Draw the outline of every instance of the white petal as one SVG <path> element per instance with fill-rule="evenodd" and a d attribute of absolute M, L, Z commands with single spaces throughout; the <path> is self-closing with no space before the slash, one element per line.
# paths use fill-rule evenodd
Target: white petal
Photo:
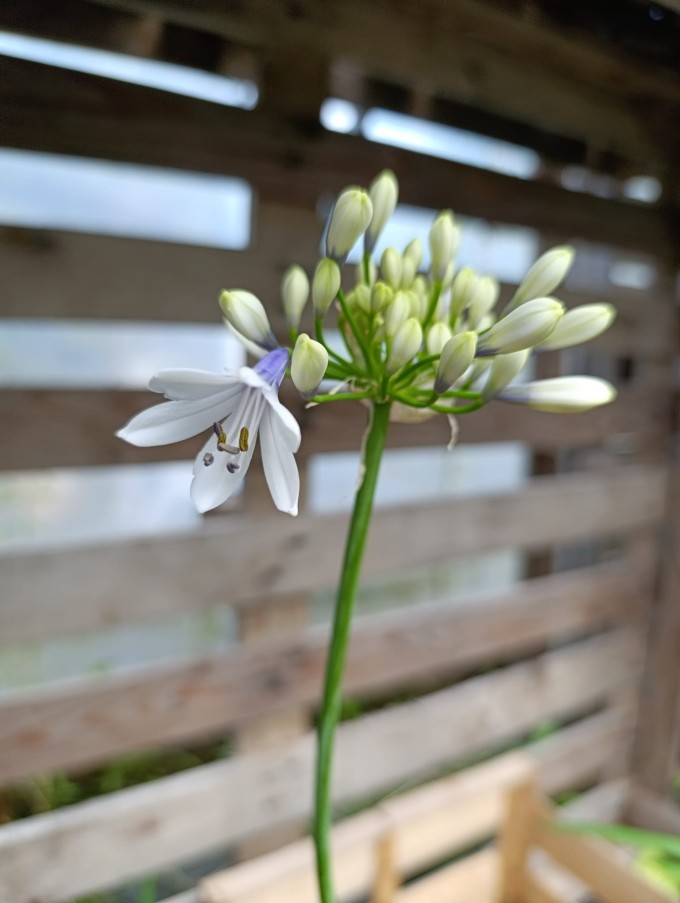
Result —
<path fill-rule="evenodd" d="M 152 391 L 164 394 L 170 400 L 193 400 L 203 398 L 222 391 L 228 386 L 238 383 L 238 376 L 228 373 L 215 373 L 208 370 L 184 369 L 168 369 L 160 371 L 151 378 L 148 388 Z"/>
<path fill-rule="evenodd" d="M 242 481 L 252 458 L 258 434 L 251 435 L 248 452 L 235 457 L 217 449 L 217 438 L 213 433 L 201 450 L 195 461 L 193 469 L 194 477 L 191 486 L 191 497 L 198 511 L 203 513 L 220 505 L 234 493 Z M 226 467 L 230 461 L 238 463 L 240 468 L 232 474 Z M 212 455 L 212 463 L 205 464 L 205 455 Z"/>
<path fill-rule="evenodd" d="M 267 349 L 260 346 L 246 337 L 235 328 L 224 318 L 224 323 L 229 330 L 254 358 L 260 359 L 268 353 Z"/>
<path fill-rule="evenodd" d="M 262 391 L 268 404 L 268 410 L 272 416 L 272 420 L 278 422 L 277 433 L 279 439 L 291 452 L 295 452 L 299 449 L 301 441 L 301 434 L 299 425 L 292 414 L 279 400 L 276 391 L 272 387 L 268 387 Z"/>
<path fill-rule="evenodd" d="M 292 452 L 287 442 L 286 429 L 271 408 L 267 408 L 262 418 L 260 432 L 261 450 L 264 472 L 274 503 L 279 510 L 294 516 L 298 514 L 298 503 L 300 483 L 298 469 Z"/>
<path fill-rule="evenodd" d="M 169 401 L 147 409 L 136 416 L 118 432 L 117 436 L 136 446 L 148 446 L 163 445 L 183 440 L 206 430 L 215 422 L 222 419 L 232 412 L 237 405 L 243 392 L 243 387 L 239 384 L 228 388 L 222 392 L 195 400 Z"/>

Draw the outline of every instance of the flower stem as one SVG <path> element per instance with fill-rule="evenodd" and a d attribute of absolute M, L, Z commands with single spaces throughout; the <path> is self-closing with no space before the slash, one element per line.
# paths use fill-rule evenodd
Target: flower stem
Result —
<path fill-rule="evenodd" d="M 343 563 L 336 601 L 334 620 L 327 662 L 321 711 L 318 723 L 315 810 L 313 834 L 316 852 L 317 874 L 321 903 L 336 903 L 332 878 L 330 835 L 332 817 L 331 780 L 334 737 L 342 706 L 342 682 L 353 609 L 359 582 L 364 549 L 372 513 L 374 494 L 389 424 L 390 403 L 376 403 L 372 404 L 370 420 L 365 438 L 361 464 L 362 468 L 361 483 L 357 493 L 347 537 Z"/>

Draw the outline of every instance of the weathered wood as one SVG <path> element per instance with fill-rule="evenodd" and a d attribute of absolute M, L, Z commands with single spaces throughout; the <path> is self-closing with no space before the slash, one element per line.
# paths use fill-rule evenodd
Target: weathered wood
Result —
<path fill-rule="evenodd" d="M 193 459 L 204 441 L 200 437 L 169 445 L 150 448 L 136 448 L 115 437 L 115 433 L 132 415 L 162 400 L 148 392 L 54 391 L 0 391 L 0 421 L 14 425 L 5 435 L 0 452 L 0 469 L 21 470 L 45 467 L 80 466 Z M 614 403 L 581 414 L 552 414 L 497 402 L 460 420 L 460 443 L 521 441 L 543 450 L 609 443 L 615 452 L 622 447 L 632 452 L 651 445 L 657 447 L 667 434 L 670 412 L 669 391 L 655 388 L 634 388 L 622 391 Z M 336 451 L 358 451 L 365 427 L 366 409 L 358 403 L 345 402 L 321 405 L 308 409 L 290 386 L 285 387 L 281 397 L 300 422 L 303 436 L 302 452 L 306 455 Z M 446 446 L 450 439 L 450 428 L 446 417 L 439 416 L 418 425 L 391 424 L 387 447 Z M 45 444 L 44 435 L 50 435 L 50 444 Z"/>
<path fill-rule="evenodd" d="M 680 836 L 680 805 L 676 802 L 651 792 L 643 787 L 633 784 L 631 788 L 625 811 L 626 818 L 630 823 L 648 830 L 663 832 Z"/>
<path fill-rule="evenodd" d="M 653 95 L 656 105 L 677 108 L 678 87 L 656 73 L 630 65 L 626 58 L 592 41 L 579 39 L 498 8 L 471 1 L 445 5 L 433 1 L 403 4 L 397 17 L 380 2 L 350 2 L 306 3 L 289 16 L 287 9 L 269 0 L 249 4 L 247 9 L 230 10 L 207 0 L 198 3 L 179 0 L 105 0 L 106 4 L 138 12 L 155 13 L 168 19 L 262 47 L 288 45 L 302 52 L 324 47 L 327 53 L 355 60 L 365 71 L 410 87 L 415 79 L 447 95 L 492 112 L 578 138 L 586 138 L 591 146 L 622 152 L 646 163 L 661 151 L 659 126 L 645 106 Z"/>
<path fill-rule="evenodd" d="M 53 684 L 44 691 L 26 691 L 0 699 L 0 782 L 43 771 L 80 767 L 109 759 L 130 749 L 182 741 L 256 721 L 259 725 L 258 738 L 249 727 L 245 748 L 274 739 L 259 719 L 276 714 L 289 719 L 291 710 L 304 711 L 318 701 L 327 644 L 325 628 L 293 634 L 293 623 L 281 632 L 285 639 L 201 660 L 113 677 Z M 534 581 L 509 591 L 443 604 L 419 606 L 416 610 L 359 619 L 353 632 L 344 684 L 345 691 L 351 694 L 392 691 L 446 675 L 538 651 L 544 643 L 593 631 L 628 618 L 646 596 L 646 575 L 624 564 L 590 569 Z M 289 728 L 300 732 L 302 713 Z M 277 744 L 284 726 L 276 720 Z M 271 612 L 279 616 L 278 603 Z"/>
<path fill-rule="evenodd" d="M 663 218 L 653 207 L 570 192 L 554 185 L 524 180 L 371 142 L 357 136 L 320 131 L 312 137 L 283 130 L 279 119 L 260 112 L 238 110 L 90 75 L 4 57 L 0 59 L 0 116 L 3 122 L 3 141 L 7 146 L 240 176 L 250 181 L 263 198 L 313 209 L 322 192 L 335 192 L 347 184 L 368 183 L 379 170 L 389 166 L 399 174 L 402 201 L 435 208 L 454 206 L 458 212 L 498 221 L 528 225 L 551 232 L 568 240 L 576 236 L 659 256 L 669 256 L 674 248 Z"/>
<path fill-rule="evenodd" d="M 268 517 L 229 516 L 207 519 L 203 528 L 192 535 L 68 551 L 17 555 L 2 560 L 2 593 L 0 597 L 0 636 L 7 642 L 91 630 L 110 625 L 140 621 L 223 604 L 242 605 L 256 598 L 332 586 L 339 563 L 347 517 L 339 515 L 286 518 L 273 514 Z M 663 508 L 664 470 L 643 466 L 629 466 L 593 474 L 580 474 L 538 479 L 517 492 L 376 512 L 363 573 L 367 576 L 395 568 L 395 549 L 400 569 L 426 565 L 451 556 L 478 555 L 504 548 L 526 549 L 641 531 L 655 526 Z M 229 579 L 230 597 L 224 598 L 225 574 Z"/>
<path fill-rule="evenodd" d="M 540 816 L 537 777 L 530 774 L 506 791 L 505 812 L 499 839 L 500 855 L 499 882 L 500 890 L 497 903 L 524 903 L 527 887 L 526 877 L 529 851 L 537 820 Z"/>
<path fill-rule="evenodd" d="M 261 830 L 308 816 L 311 806 L 313 741 L 311 735 L 282 750 L 209 765 L 0 829 L 0 891 L 15 903 L 26 903 L 35 899 L 50 903 L 111 886 L 257 834 Z M 426 775 L 444 764 L 520 737 L 546 717 L 572 717 L 591 708 L 617 685 L 636 678 L 637 641 L 623 633 L 601 637 L 465 683 L 454 688 L 341 725 L 337 738 L 334 798 L 336 804 L 357 801 Z M 596 777 L 614 747 L 628 734 L 628 715 L 611 711 L 537 744 L 545 780 L 557 791 L 576 776 L 578 784 Z M 578 745 L 568 738 L 579 731 Z"/>

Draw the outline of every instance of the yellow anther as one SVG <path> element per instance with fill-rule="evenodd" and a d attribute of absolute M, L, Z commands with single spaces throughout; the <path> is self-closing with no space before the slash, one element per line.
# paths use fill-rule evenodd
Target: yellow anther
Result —
<path fill-rule="evenodd" d="M 240 431 L 239 436 L 239 448 L 241 452 L 247 452 L 249 447 L 248 443 L 249 439 L 249 431 L 247 427 L 243 427 Z"/>
<path fill-rule="evenodd" d="M 227 438 L 226 433 L 224 432 L 220 432 L 217 437 L 218 444 L 222 445 L 226 444 Z"/>

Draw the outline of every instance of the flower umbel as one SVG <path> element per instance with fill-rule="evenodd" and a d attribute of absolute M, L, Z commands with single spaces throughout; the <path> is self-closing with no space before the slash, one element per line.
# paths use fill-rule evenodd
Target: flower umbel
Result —
<path fill-rule="evenodd" d="M 294 417 L 278 400 L 278 390 L 289 362 L 287 349 L 279 348 L 270 352 L 252 368 L 243 367 L 236 371 L 221 374 L 198 370 L 182 369 L 160 371 L 150 380 L 149 387 L 152 391 L 163 393 L 168 401 L 141 412 L 116 434 L 136 446 L 163 445 L 183 440 L 210 429 L 210 435 L 194 463 L 191 496 L 198 510 L 204 512 L 216 507 L 228 499 L 240 484 L 250 464 L 259 434 L 265 475 L 275 505 L 280 510 L 296 516 L 299 491 L 299 477 L 294 455 L 300 444 L 300 429 Z"/>

